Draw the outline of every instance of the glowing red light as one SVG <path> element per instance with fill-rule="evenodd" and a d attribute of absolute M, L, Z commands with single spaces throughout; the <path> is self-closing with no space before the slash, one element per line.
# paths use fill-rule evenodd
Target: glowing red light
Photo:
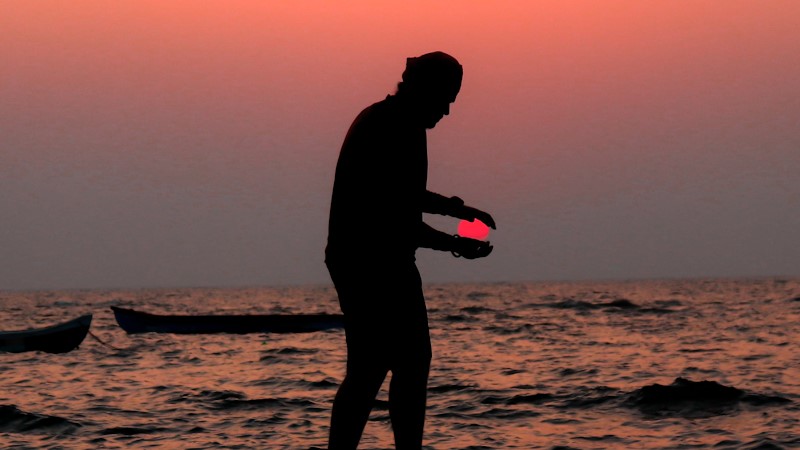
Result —
<path fill-rule="evenodd" d="M 485 240 L 489 234 L 490 228 L 478 219 L 471 222 L 463 219 L 459 224 L 457 233 L 461 236 L 481 240 Z"/>

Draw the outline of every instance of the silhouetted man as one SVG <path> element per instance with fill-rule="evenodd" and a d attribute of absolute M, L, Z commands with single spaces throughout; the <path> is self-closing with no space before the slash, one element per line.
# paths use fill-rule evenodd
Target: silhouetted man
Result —
<path fill-rule="evenodd" d="M 494 221 L 489 214 L 465 205 L 458 197 L 445 197 L 426 190 L 427 160 L 426 129 L 431 129 L 447 114 L 460 89 L 463 71 L 461 65 L 452 57 L 440 51 L 409 59 L 396 93 L 370 106 L 358 115 L 346 135 L 337 164 L 330 213 L 326 263 L 335 286 L 344 317 L 347 347 L 347 372 L 334 400 L 328 449 L 356 449 L 377 393 L 388 372 L 392 372 L 389 396 L 389 410 L 397 449 L 421 449 L 431 349 L 426 309 L 420 276 L 415 264 L 415 252 L 418 246 L 446 251 L 469 259 L 487 256 L 493 249 L 488 242 L 458 237 L 435 230 L 422 221 L 422 213 L 434 213 L 470 220 L 479 219 L 494 229 Z"/>

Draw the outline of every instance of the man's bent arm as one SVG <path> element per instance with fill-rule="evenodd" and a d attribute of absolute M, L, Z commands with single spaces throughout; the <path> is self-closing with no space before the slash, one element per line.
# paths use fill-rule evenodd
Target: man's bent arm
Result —
<path fill-rule="evenodd" d="M 463 200 L 458 197 L 445 197 L 439 194 L 427 190 L 423 202 L 423 212 L 449 216 L 466 220 L 471 221 L 478 219 L 493 229 L 496 228 L 494 220 L 489 214 L 476 208 L 465 205 Z"/>
<path fill-rule="evenodd" d="M 473 239 L 454 236 L 434 229 L 423 222 L 420 222 L 419 239 L 418 246 L 438 250 L 452 252 L 454 256 L 462 256 L 467 259 L 472 259 L 485 257 L 491 253 L 493 248 L 488 242 Z"/>
<path fill-rule="evenodd" d="M 441 231 L 437 230 L 422 222 L 420 225 L 418 247 L 429 248 L 436 250 L 447 251 L 453 250 L 456 237 Z"/>
<path fill-rule="evenodd" d="M 423 212 L 428 213 L 456 217 L 460 209 L 464 204 L 463 200 L 457 197 L 446 197 L 440 194 L 429 191 L 426 191 L 423 201 Z"/>

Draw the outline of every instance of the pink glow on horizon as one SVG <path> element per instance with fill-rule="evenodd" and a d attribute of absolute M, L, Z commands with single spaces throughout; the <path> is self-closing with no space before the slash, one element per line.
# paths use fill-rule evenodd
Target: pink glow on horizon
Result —
<path fill-rule="evenodd" d="M 75 3 L 13 1 L 4 3 L 0 23 L 0 125 L 1 211 L 8 211 L 0 244 L 12 257 L 0 262 L 0 286 L 180 285 L 328 281 L 321 257 L 335 159 L 348 125 L 362 108 L 394 91 L 406 57 L 440 49 L 457 57 L 465 67 L 463 87 L 449 114 L 429 135 L 429 188 L 490 212 L 504 231 L 494 239 L 493 257 L 470 267 L 492 279 L 565 279 L 795 273 L 800 250 L 794 231 L 800 226 L 797 139 L 800 3 L 789 1 L 700 0 L 689 2 L 603 1 L 511 1 L 503 2 L 346 0 L 334 3 L 306 1 L 121 1 L 112 3 L 88 0 Z M 470 272 L 421 253 L 419 260 L 435 280 L 471 278 Z M 433 224 L 446 231 L 452 222 Z"/>

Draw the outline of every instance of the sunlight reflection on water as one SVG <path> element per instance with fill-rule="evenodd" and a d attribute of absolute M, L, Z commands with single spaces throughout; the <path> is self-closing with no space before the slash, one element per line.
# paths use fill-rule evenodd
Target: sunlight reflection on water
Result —
<path fill-rule="evenodd" d="M 799 447 L 800 357 L 796 347 L 800 333 L 800 280 L 707 280 L 610 283 L 548 283 L 432 285 L 426 287 L 434 348 L 425 443 L 434 449 L 671 448 L 681 445 L 702 448 Z M 119 351 L 88 338 L 78 350 L 62 355 L 34 353 L 0 354 L 0 441 L 5 447 L 68 448 L 274 448 L 297 449 L 325 446 L 331 402 L 345 369 L 344 335 L 340 330 L 294 335 L 212 335 L 126 334 L 115 324 L 109 305 L 121 305 L 157 313 L 338 313 L 335 292 L 327 287 L 286 288 L 25 292 L 0 293 L 0 319 L 8 330 L 54 323 L 89 311 L 95 314 L 92 331 Z M 631 401 L 645 386 L 670 385 L 678 376 L 695 381 L 707 380 L 742 390 L 744 396 L 722 401 L 697 396 L 685 401 L 643 406 Z M 362 448 L 393 448 L 384 384 L 362 442 Z"/>

